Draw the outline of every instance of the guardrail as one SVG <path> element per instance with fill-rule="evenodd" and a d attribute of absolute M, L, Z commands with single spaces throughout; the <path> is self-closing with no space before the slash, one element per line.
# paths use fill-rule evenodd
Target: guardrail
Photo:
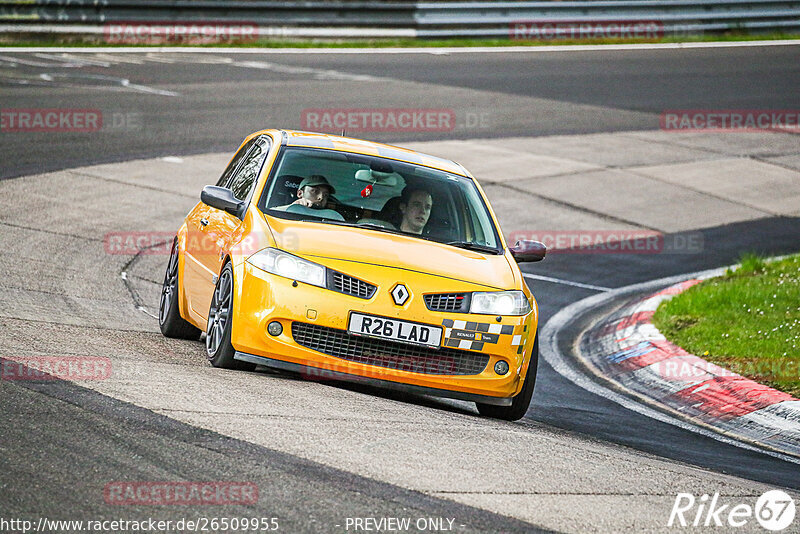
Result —
<path fill-rule="evenodd" d="M 551 23 L 572 23 L 656 21 L 666 32 L 681 32 L 686 34 L 735 30 L 762 31 L 800 31 L 800 0 L 585 0 L 563 1 L 462 2 L 324 1 L 288 2 L 252 0 L 245 1 L 195 0 L 0 0 L 0 32 L 9 33 L 102 33 L 102 25 L 118 22 L 246 22 L 258 26 L 263 36 L 338 38 L 347 37 L 509 37 L 513 24 L 522 22 Z"/>

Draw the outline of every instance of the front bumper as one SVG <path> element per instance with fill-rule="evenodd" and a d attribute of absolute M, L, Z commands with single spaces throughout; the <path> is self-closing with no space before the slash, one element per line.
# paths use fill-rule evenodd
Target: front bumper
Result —
<path fill-rule="evenodd" d="M 398 269 L 373 265 L 367 273 L 360 272 L 357 276 L 379 286 L 371 298 L 364 299 L 275 276 L 243 262 L 235 266 L 236 288 L 231 342 L 237 351 L 237 358 L 263 365 L 300 372 L 310 377 L 363 382 L 387 388 L 491 404 L 507 405 L 520 390 L 526 373 L 536 330 L 536 311 L 517 317 L 504 317 L 498 323 L 493 316 L 429 311 L 424 303 L 421 294 L 432 292 L 442 293 L 486 290 L 484 286 L 466 284 L 460 281 L 419 273 L 402 272 L 398 281 Z M 347 359 L 302 345 L 293 337 L 293 325 L 310 325 L 346 333 L 350 311 L 440 326 L 444 337 L 441 349 L 424 349 L 429 359 L 446 359 L 445 353 L 455 351 L 469 356 L 482 355 L 487 364 L 471 374 L 443 372 L 447 365 L 430 372 L 421 372 L 419 367 L 381 365 L 363 358 Z M 403 307 L 395 305 L 389 291 L 400 280 L 413 294 Z M 273 321 L 280 322 L 284 331 L 275 337 L 267 333 L 267 325 Z M 511 369 L 502 377 L 494 372 L 494 365 L 504 359 Z M 328 260 L 329 267 L 345 272 L 353 266 Z"/>
<path fill-rule="evenodd" d="M 299 373 L 304 376 L 314 379 L 325 379 L 351 382 L 414 394 L 425 395 L 503 406 L 511 406 L 513 398 L 502 398 L 427 387 L 417 386 L 329 370 L 324 370 L 295 363 L 245 353 L 236 351 L 234 359 L 261 365 L 274 369 Z"/>

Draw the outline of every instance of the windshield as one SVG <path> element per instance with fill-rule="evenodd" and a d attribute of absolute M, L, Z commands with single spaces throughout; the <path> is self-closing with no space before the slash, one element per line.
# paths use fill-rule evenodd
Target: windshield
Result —
<path fill-rule="evenodd" d="M 499 239 L 488 210 L 472 179 L 419 165 L 372 156 L 320 149 L 286 147 L 271 174 L 271 178 L 259 203 L 259 209 L 271 216 L 335 224 L 354 224 L 371 230 L 393 232 L 477 250 L 500 252 Z"/>

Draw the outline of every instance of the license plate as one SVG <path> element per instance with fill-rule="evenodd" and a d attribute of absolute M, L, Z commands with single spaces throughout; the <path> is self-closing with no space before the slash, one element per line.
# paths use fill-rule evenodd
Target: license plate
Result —
<path fill-rule="evenodd" d="M 423 324 L 362 314 L 353 312 L 350 316 L 348 331 L 352 334 L 372 337 L 413 344 L 437 347 L 441 345 L 442 328 Z"/>

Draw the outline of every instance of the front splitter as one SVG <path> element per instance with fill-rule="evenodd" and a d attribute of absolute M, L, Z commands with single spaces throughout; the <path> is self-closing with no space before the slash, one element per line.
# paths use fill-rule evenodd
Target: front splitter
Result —
<path fill-rule="evenodd" d="M 501 398 L 428 387 L 404 384 L 395 382 L 324 369 L 265 357 L 242 352 L 236 351 L 234 359 L 268 367 L 274 369 L 304 374 L 313 377 L 350 382 L 408 393 L 420 395 L 426 395 L 500 406 L 511 406 L 513 398 Z"/>

